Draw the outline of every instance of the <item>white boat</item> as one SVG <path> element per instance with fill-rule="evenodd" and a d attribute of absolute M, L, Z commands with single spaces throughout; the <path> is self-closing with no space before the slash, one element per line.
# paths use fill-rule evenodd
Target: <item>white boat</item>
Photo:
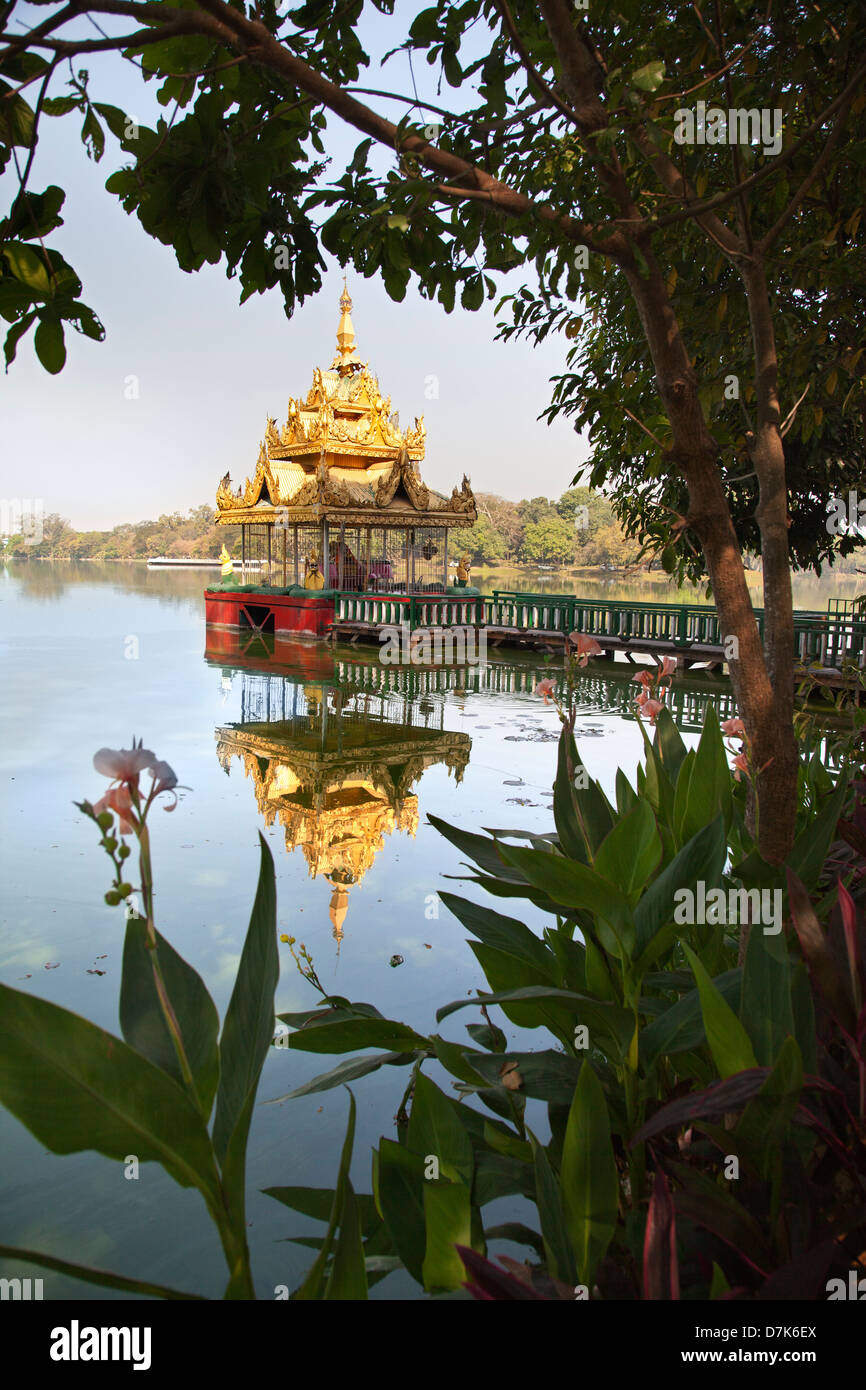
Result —
<path fill-rule="evenodd" d="M 193 557 L 181 557 L 160 556 L 148 558 L 147 563 L 147 568 L 179 568 L 188 569 L 195 568 L 220 569 L 221 563 L 219 559 L 209 559 Z M 246 561 L 247 570 L 257 570 L 261 568 L 261 561 Z M 234 560 L 235 569 L 239 571 L 241 567 L 241 560 Z"/>

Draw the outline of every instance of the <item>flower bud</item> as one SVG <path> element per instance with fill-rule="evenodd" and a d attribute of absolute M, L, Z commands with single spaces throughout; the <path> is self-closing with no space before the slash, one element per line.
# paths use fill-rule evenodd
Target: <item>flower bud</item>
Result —
<path fill-rule="evenodd" d="M 121 896 L 119 892 L 113 889 L 106 892 L 104 897 L 105 902 L 109 905 L 114 906 L 119 904 L 121 900 Z"/>

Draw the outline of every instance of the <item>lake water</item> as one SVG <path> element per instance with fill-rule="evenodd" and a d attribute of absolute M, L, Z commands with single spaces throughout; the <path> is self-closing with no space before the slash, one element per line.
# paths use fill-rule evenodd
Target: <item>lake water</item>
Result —
<path fill-rule="evenodd" d="M 447 876 L 460 873 L 460 855 L 426 821 L 430 812 L 466 828 L 514 826 L 548 832 L 558 726 L 556 711 L 530 692 L 551 667 L 540 658 L 496 657 L 484 670 L 423 672 L 381 666 L 376 651 L 301 645 L 279 672 L 264 645 L 208 652 L 202 600 L 203 574 L 148 571 L 143 567 L 29 563 L 0 568 L 0 643 L 4 674 L 0 775 L 4 791 L 0 825 L 0 980 L 40 995 L 116 1031 L 124 919 L 122 909 L 104 905 L 111 867 L 74 800 L 96 800 L 108 785 L 91 767 L 96 748 L 129 746 L 133 734 L 174 768 L 185 789 L 173 814 L 151 813 L 158 927 L 202 975 L 222 1016 L 233 984 L 258 874 L 260 829 L 270 845 L 277 871 L 279 930 L 307 944 L 325 989 L 368 1002 L 425 1033 L 436 1031 L 435 1008 L 485 985 L 461 927 L 435 899 Z M 123 1166 L 90 1153 L 52 1156 L 6 1111 L 0 1111 L 3 1175 L 0 1241 L 219 1297 L 225 1282 L 221 1252 L 198 1195 L 176 1187 L 155 1164 L 143 1165 L 137 1182 L 125 1179 Z M 266 1105 L 340 1059 L 275 1049 L 265 1064 L 250 1144 L 248 1220 L 258 1296 L 270 1299 L 276 1285 L 296 1286 L 314 1256 L 286 1239 L 322 1230 L 260 1194 L 267 1185 L 333 1186 L 348 1111 L 345 1091 L 334 1090 L 276 1105 Z M 633 778 L 642 740 L 633 718 L 627 667 L 610 674 L 589 673 L 582 687 L 577 743 L 584 762 L 610 793 L 619 764 Z M 385 1068 L 355 1083 L 358 1121 L 352 1177 L 356 1190 L 370 1191 L 370 1148 L 382 1134 L 390 1135 L 409 1069 Z M 726 682 L 697 678 L 683 683 L 679 713 L 689 743 L 697 737 L 703 701 L 728 699 Z M 277 1012 L 311 1008 L 318 1000 L 282 943 Z M 108 1291 L 5 1261 L 0 1276 L 42 1277 L 47 1298 L 103 1298 Z M 393 1273 L 371 1292 L 376 1299 L 417 1296 L 409 1277 Z M 516 1200 L 487 1208 L 490 1223 L 525 1216 Z M 442 1027 L 446 1037 L 466 1039 L 462 1014 Z M 512 1046 L 521 1034 L 499 1015 Z M 433 1066 L 429 1073 L 446 1088 L 451 1080 Z M 538 1033 L 520 1040 L 537 1047 Z"/>

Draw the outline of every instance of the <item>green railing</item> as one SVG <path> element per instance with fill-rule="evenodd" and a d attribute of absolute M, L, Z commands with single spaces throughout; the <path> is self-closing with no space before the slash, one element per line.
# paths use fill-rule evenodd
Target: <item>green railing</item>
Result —
<path fill-rule="evenodd" d="M 710 606 L 581 599 L 571 595 L 532 594 L 495 590 L 491 595 L 463 598 L 453 594 L 423 596 L 343 593 L 336 598 L 336 620 L 375 627 L 408 625 L 408 630 L 480 626 L 530 633 L 580 633 L 614 642 L 646 643 L 684 651 L 704 648 L 724 650 L 725 638 L 717 612 Z M 800 662 L 838 669 L 847 661 L 866 668 L 866 616 L 852 606 L 823 612 L 799 612 L 794 615 L 795 652 Z M 756 623 L 763 638 L 764 610 L 755 608 Z"/>

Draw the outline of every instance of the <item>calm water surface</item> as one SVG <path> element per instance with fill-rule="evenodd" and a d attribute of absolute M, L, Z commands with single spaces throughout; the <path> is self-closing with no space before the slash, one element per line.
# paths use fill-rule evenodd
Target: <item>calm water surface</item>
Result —
<path fill-rule="evenodd" d="M 140 738 L 188 784 L 173 815 L 151 812 L 158 927 L 201 974 L 223 1016 L 233 983 L 256 883 L 261 829 L 273 853 L 277 871 L 279 931 L 306 943 L 326 990 L 374 1003 L 385 1015 L 433 1033 L 437 1006 L 485 986 L 463 930 L 434 897 L 460 869 L 460 856 L 425 820 L 430 812 L 467 828 L 512 826 L 549 831 L 558 716 L 530 692 L 547 669 L 542 660 L 499 659 L 483 672 L 418 674 L 380 666 L 375 652 L 300 646 L 288 666 L 275 671 L 267 649 L 208 650 L 199 573 L 147 572 L 146 567 L 27 563 L 0 568 L 0 642 L 4 675 L 0 772 L 4 793 L 0 815 L 0 980 L 74 1010 L 117 1033 L 123 914 L 103 904 L 111 867 L 73 801 L 101 796 L 107 784 L 92 769 L 92 752 Z M 155 1164 L 142 1165 L 138 1182 L 124 1179 L 123 1166 L 89 1153 L 60 1158 L 44 1150 L 8 1112 L 0 1111 L 3 1192 L 0 1241 L 219 1297 L 225 1282 L 221 1252 L 198 1195 L 172 1184 Z M 348 1107 L 344 1090 L 334 1090 L 281 1104 L 265 1105 L 341 1059 L 276 1049 L 265 1064 L 250 1141 L 248 1230 L 260 1298 L 298 1282 L 314 1256 L 287 1239 L 322 1230 L 260 1194 L 269 1185 L 333 1186 Z M 623 673 L 587 678 L 577 736 L 583 761 L 611 794 L 617 765 L 633 777 L 641 743 Z M 388 1134 L 410 1072 L 388 1067 L 354 1084 L 359 1114 L 352 1177 L 357 1190 L 370 1191 L 370 1146 Z M 313 1007 L 317 999 L 282 943 L 277 1012 Z M 0 1261 L 0 1274 L 42 1276 L 49 1298 L 110 1296 L 107 1291 Z M 371 1291 L 376 1298 L 416 1297 L 413 1281 L 395 1273 Z M 525 1217 L 511 1198 L 487 1208 L 490 1222 Z M 500 1017 L 512 1045 L 545 1046 L 539 1034 L 521 1034 Z M 460 1016 L 444 1025 L 446 1037 L 466 1039 Z M 531 923 L 540 917 L 529 904 L 517 909 Z M 727 690 L 723 682 L 709 682 L 710 698 Z M 431 1075 L 447 1089 L 451 1079 L 431 1067 Z M 700 723 L 685 710 L 686 729 Z"/>

